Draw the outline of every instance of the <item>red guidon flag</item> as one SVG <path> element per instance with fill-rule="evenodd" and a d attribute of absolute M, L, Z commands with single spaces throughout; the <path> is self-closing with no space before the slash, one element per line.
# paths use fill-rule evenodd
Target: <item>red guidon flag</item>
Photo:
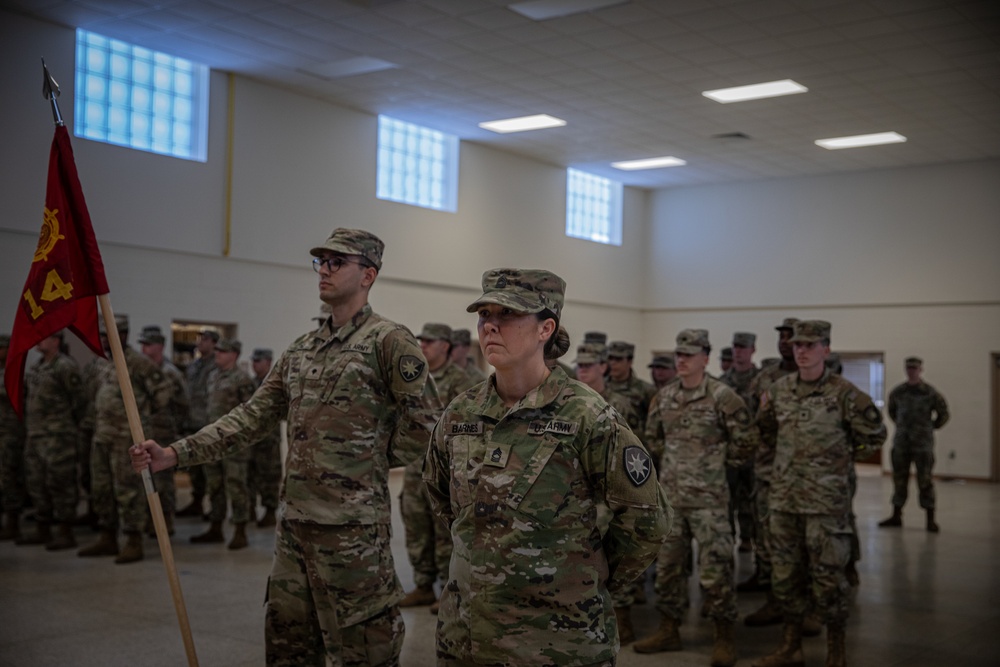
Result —
<path fill-rule="evenodd" d="M 77 173 L 67 127 L 57 125 L 51 149 L 43 220 L 38 244 L 15 316 L 5 371 L 5 383 L 10 400 L 18 416 L 23 414 L 23 374 L 27 353 L 39 342 L 65 328 L 73 332 L 97 354 L 105 356 L 99 337 L 97 295 L 109 292 L 102 261 Z"/>

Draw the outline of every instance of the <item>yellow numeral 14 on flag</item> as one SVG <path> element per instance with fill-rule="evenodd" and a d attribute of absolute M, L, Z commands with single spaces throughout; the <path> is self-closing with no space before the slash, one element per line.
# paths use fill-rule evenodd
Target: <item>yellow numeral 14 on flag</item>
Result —
<path fill-rule="evenodd" d="M 46 276 L 45 282 L 40 297 L 42 301 L 52 302 L 60 298 L 66 300 L 70 300 L 72 296 L 73 285 L 62 280 L 56 269 L 51 269 Z M 27 302 L 31 310 L 31 315 L 32 319 L 37 319 L 44 314 L 44 308 L 38 305 L 30 289 L 25 291 L 23 297 Z"/>

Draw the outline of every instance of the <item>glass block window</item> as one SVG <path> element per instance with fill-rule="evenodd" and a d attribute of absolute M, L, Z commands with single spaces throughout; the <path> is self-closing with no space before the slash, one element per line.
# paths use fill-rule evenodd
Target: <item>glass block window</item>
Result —
<path fill-rule="evenodd" d="M 209 70 L 206 66 L 78 29 L 77 38 L 74 132 L 78 137 L 191 160 L 206 161 Z"/>
<path fill-rule="evenodd" d="M 458 137 L 381 115 L 378 119 L 377 198 L 445 211 L 452 212 L 456 211 L 458 167 Z"/>
<path fill-rule="evenodd" d="M 566 236 L 612 245 L 621 245 L 622 237 L 622 183 L 570 168 L 567 172 Z"/>

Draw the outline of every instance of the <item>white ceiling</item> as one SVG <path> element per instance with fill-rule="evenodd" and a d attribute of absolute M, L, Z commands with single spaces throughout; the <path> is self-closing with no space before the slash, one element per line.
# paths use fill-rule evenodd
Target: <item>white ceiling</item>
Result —
<path fill-rule="evenodd" d="M 81 27 L 372 113 L 384 113 L 547 162 L 585 169 L 635 186 L 660 187 L 736 181 L 1000 157 L 1000 1 L 983 0 L 632 0 L 608 8 L 542 21 L 531 20 L 507 8 L 511 0 L 0 0 L 0 6 L 59 24 Z M 808 94 L 723 105 L 701 96 L 703 90 L 790 78 L 810 88 Z M 476 127 L 478 122 L 545 112 L 569 121 L 566 127 L 499 136 Z M 830 152 L 814 145 L 816 139 L 893 130 L 907 136 L 907 143 Z M 395 63 L 398 67 L 329 80 L 309 71 L 334 71 L 342 61 L 362 56 Z M 609 162 L 671 154 L 689 161 L 684 167 L 632 172 L 611 169 Z M 730 133 L 744 133 L 749 139 L 717 138 Z"/>

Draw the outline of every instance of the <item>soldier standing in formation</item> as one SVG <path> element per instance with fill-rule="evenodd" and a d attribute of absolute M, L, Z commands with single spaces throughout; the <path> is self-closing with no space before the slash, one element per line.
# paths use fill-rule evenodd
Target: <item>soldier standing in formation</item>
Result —
<path fill-rule="evenodd" d="M 658 391 L 675 378 L 677 373 L 674 352 L 654 351 L 652 362 L 648 365 L 655 390 Z"/>
<path fill-rule="evenodd" d="M 889 393 L 888 414 L 896 426 L 891 457 L 893 472 L 894 493 L 892 499 L 893 515 L 878 524 L 882 527 L 898 527 L 902 525 L 902 509 L 907 499 L 909 478 L 911 465 L 915 465 L 920 507 L 926 511 L 926 529 L 930 532 L 939 532 L 939 527 L 935 520 L 935 497 L 932 474 L 934 462 L 934 431 L 944 426 L 949 419 L 948 406 L 943 396 L 932 386 L 922 380 L 923 361 L 917 357 L 908 357 L 905 361 L 907 381 L 897 386 Z"/>
<path fill-rule="evenodd" d="M 208 384 L 210 375 L 216 371 L 215 354 L 215 347 L 219 340 L 219 333 L 210 329 L 203 329 L 200 333 L 196 345 L 200 356 L 188 365 L 186 371 L 190 410 L 190 422 L 186 432 L 195 432 L 209 423 L 207 410 L 208 406 L 209 392 Z M 198 466 L 191 466 L 187 471 L 190 478 L 192 489 L 192 502 L 177 512 L 178 517 L 202 517 L 204 512 L 203 502 L 207 489 L 207 481 L 204 469 Z"/>
<path fill-rule="evenodd" d="M 620 394 L 628 398 L 633 407 L 632 413 L 636 415 L 635 421 L 629 421 L 629 426 L 637 436 L 641 437 L 645 430 L 645 423 L 651 401 L 655 392 L 655 388 L 637 377 L 633 371 L 634 345 L 627 342 L 617 341 L 611 343 L 608 347 L 608 377 L 607 384 L 609 392 Z"/>
<path fill-rule="evenodd" d="M 4 524 L 0 534 L 0 541 L 15 540 L 20 537 L 20 516 L 26 504 L 27 494 L 25 482 L 24 459 L 25 434 L 23 421 L 18 418 L 8 397 L 5 383 L 0 379 L 0 503 L 4 516 Z M 4 334 L 0 336 L 0 377 L 1 379 L 5 370 L 10 340 L 10 335 Z"/>
<path fill-rule="evenodd" d="M 483 295 L 467 309 L 479 313 L 479 344 L 496 374 L 454 400 L 436 425 L 423 474 L 437 512 L 450 525 L 454 548 L 450 578 L 441 601 L 437 640 L 438 666 L 477 664 L 500 666 L 561 665 L 613 665 L 619 644 L 610 593 L 638 578 L 652 560 L 669 527 L 669 507 L 654 477 L 651 457 L 620 416 L 595 392 L 545 364 L 546 348 L 554 344 L 563 307 L 565 282 L 546 270 L 495 269 L 483 274 Z M 603 535 L 597 517 L 599 505 L 609 507 L 611 520 Z"/>
<path fill-rule="evenodd" d="M 723 374 L 727 373 L 733 365 L 733 347 L 726 347 L 721 349 L 719 358 L 720 368 Z"/>
<path fill-rule="evenodd" d="M 845 666 L 845 624 L 848 614 L 848 585 L 843 571 L 850 556 L 849 504 L 849 468 L 883 444 L 887 433 L 880 413 L 868 396 L 842 377 L 831 374 L 824 362 L 829 353 L 830 323 L 818 320 L 795 322 L 792 342 L 798 371 L 775 382 L 762 395 L 758 422 L 764 449 L 771 454 L 773 462 L 770 495 L 770 534 L 773 569 L 773 591 L 783 611 L 785 626 L 782 644 L 776 652 L 754 663 L 754 667 L 787 667 L 804 663 L 801 645 L 803 617 L 812 604 L 827 627 L 827 667 Z"/>
<path fill-rule="evenodd" d="M 576 379 L 594 390 L 630 424 L 636 422 L 638 418 L 630 396 L 611 390 L 607 379 L 608 359 L 606 346 L 598 343 L 584 343 L 577 347 L 577 355 L 574 361 Z"/>
<path fill-rule="evenodd" d="M 740 466 L 727 468 L 727 473 L 730 495 L 729 520 L 734 532 L 738 521 L 740 536 L 739 551 L 750 553 L 755 536 L 752 504 L 753 484 L 753 459 Z M 755 349 L 756 334 L 736 331 L 733 336 L 731 352 L 732 356 L 732 364 L 719 379 L 736 392 L 748 407 L 754 404 L 752 397 L 751 383 L 759 372 L 752 359 Z"/>
<path fill-rule="evenodd" d="M 273 429 L 252 448 L 249 469 L 249 480 L 251 513 L 255 514 L 258 493 L 264 513 L 256 523 L 259 528 L 276 526 L 276 514 L 279 504 L 279 494 L 282 471 L 281 446 L 281 430 L 280 425 Z M 257 348 L 252 352 L 251 361 L 254 375 L 251 379 L 255 390 L 260 387 L 272 367 L 273 359 L 273 350 L 266 348 Z"/>
<path fill-rule="evenodd" d="M 472 380 L 474 384 L 486 380 L 486 375 L 474 362 L 470 354 L 471 342 L 471 332 L 467 329 L 453 329 L 451 338 L 452 348 L 450 355 L 451 361 L 468 375 Z"/>
<path fill-rule="evenodd" d="M 367 298 L 382 265 L 383 242 L 364 230 L 336 229 L 323 245 L 312 249 L 320 297 L 330 308 L 330 317 L 318 328 L 293 341 L 251 399 L 203 430 L 164 448 L 149 440 L 131 449 L 135 471 L 218 460 L 230 452 L 250 447 L 279 424 L 281 418 L 288 418 L 289 446 L 274 560 L 267 590 L 265 637 L 267 665 L 397 665 L 405 628 L 397 605 L 403 594 L 394 566 L 390 544 L 389 468 L 416 460 L 425 450 L 440 406 L 419 345 L 407 329 L 374 313 Z"/>
<path fill-rule="evenodd" d="M 728 667 L 736 662 L 733 625 L 738 617 L 734 584 L 733 538 L 727 515 L 729 492 L 726 467 L 744 465 L 759 447 L 759 437 L 745 403 L 731 388 L 705 373 L 711 349 L 707 331 L 687 329 L 678 333 L 675 353 L 679 379 L 659 392 L 650 410 L 646 435 L 651 451 L 659 460 L 660 481 L 675 512 L 675 528 L 662 547 L 657 560 L 656 586 L 661 622 L 658 631 L 633 646 L 638 653 L 682 650 L 678 626 L 689 605 L 687 577 L 692 538 L 698 542 L 700 583 L 705 595 L 705 614 L 715 622 L 715 639 L 711 660 L 712 667 Z"/>

